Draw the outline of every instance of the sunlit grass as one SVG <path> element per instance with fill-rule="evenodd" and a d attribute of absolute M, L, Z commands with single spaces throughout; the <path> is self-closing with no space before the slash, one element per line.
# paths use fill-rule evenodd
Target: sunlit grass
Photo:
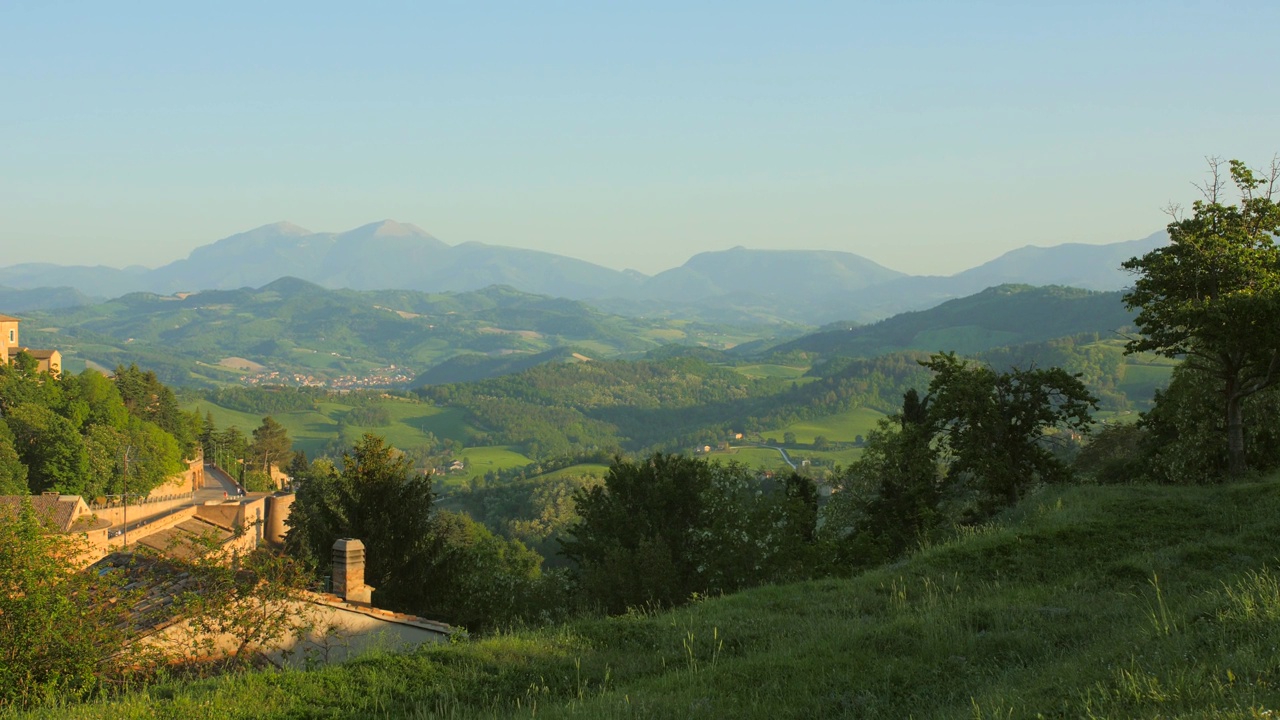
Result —
<path fill-rule="evenodd" d="M 760 588 L 666 612 L 640 611 L 617 618 L 584 619 L 559 627 L 495 635 L 399 656 L 382 655 L 322 670 L 250 673 L 207 682 L 165 684 L 110 703 L 47 709 L 39 717 L 164 718 L 282 717 L 819 718 L 831 717 L 916 718 L 1134 718 L 1263 718 L 1280 705 L 1280 483 L 1271 482 L 1188 488 L 1133 486 L 1044 488 L 993 522 L 964 529 L 902 561 L 855 577 Z"/>
<path fill-rule="evenodd" d="M 885 414 L 868 408 L 856 408 L 847 411 L 811 420 L 799 421 L 788 426 L 760 433 L 764 438 L 772 437 L 780 441 L 788 431 L 795 434 L 797 443 L 808 444 L 814 442 L 816 437 L 823 436 L 833 442 L 853 442 L 858 435 L 865 437 Z"/>

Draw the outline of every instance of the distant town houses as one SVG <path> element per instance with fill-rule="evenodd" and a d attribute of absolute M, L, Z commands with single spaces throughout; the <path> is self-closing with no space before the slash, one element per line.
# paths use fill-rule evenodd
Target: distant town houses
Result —
<path fill-rule="evenodd" d="M 245 376 L 240 381 L 251 386 L 276 385 L 338 389 L 370 389 L 400 387 L 414 380 L 415 372 L 392 365 L 386 368 L 376 369 L 364 376 L 346 375 L 330 378 L 317 376 L 310 374 L 273 371 L 265 371 Z"/>
<path fill-rule="evenodd" d="M 5 315 L 0 315 L 0 362 L 8 365 L 14 363 L 20 354 L 25 353 L 36 361 L 38 370 L 56 376 L 60 375 L 62 368 L 62 355 L 57 349 L 33 349 L 22 346 L 20 342 L 19 327 L 21 321 L 17 318 Z"/>

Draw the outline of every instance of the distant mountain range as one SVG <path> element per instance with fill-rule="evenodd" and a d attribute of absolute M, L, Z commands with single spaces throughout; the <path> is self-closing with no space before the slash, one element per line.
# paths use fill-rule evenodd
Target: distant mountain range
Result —
<path fill-rule="evenodd" d="M 683 265 L 651 276 L 633 271 L 620 271 L 552 253 L 471 242 L 450 246 L 413 225 L 387 220 L 340 233 L 315 233 L 288 223 L 268 225 L 196 248 L 189 257 L 158 268 L 23 264 L 0 268 L 0 302 L 8 291 L 67 287 L 89 298 L 110 298 L 137 291 L 159 293 L 260 287 L 284 276 L 297 277 L 328 288 L 464 292 L 501 284 L 529 293 L 589 301 L 607 312 L 631 315 L 653 315 L 735 323 L 796 322 L 815 325 L 837 320 L 868 322 L 908 310 L 921 309 L 1003 283 L 1066 285 L 1096 290 L 1117 290 L 1128 284 L 1119 262 L 1168 242 L 1163 231 L 1141 240 L 1103 245 L 1068 244 L 1045 248 L 1028 246 L 951 277 L 910 276 L 847 252 L 731 249 L 697 254 Z M 45 304 L 17 308 L 66 306 L 70 301 L 65 291 Z"/>

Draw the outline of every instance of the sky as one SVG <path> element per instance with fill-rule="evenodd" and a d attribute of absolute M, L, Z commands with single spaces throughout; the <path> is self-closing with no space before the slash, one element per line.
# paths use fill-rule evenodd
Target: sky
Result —
<path fill-rule="evenodd" d="M 854 2 L 442 2 L 292 3 L 76 2 L 3 0 L 0 14 L 0 267 L 25 262 L 160 266 L 222 237 L 280 220 L 318 231 L 340 231 L 387 218 L 418 225 L 450 245 L 471 241 L 543 250 L 649 274 L 679 265 L 697 252 L 735 247 L 846 250 L 909 273 L 951 274 L 1027 244 L 1106 243 L 1142 238 L 1164 227 L 1168 203 L 1190 204 L 1209 155 L 1266 165 L 1280 149 L 1280 107 L 1274 47 L 1280 2 Z"/>

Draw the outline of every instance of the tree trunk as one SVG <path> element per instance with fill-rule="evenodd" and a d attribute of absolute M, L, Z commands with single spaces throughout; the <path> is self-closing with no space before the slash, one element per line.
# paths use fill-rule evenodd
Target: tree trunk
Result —
<path fill-rule="evenodd" d="M 1240 478 L 1247 470 L 1247 464 L 1243 431 L 1243 397 L 1235 393 L 1228 395 L 1227 408 L 1227 430 L 1229 471 L 1231 478 Z"/>

